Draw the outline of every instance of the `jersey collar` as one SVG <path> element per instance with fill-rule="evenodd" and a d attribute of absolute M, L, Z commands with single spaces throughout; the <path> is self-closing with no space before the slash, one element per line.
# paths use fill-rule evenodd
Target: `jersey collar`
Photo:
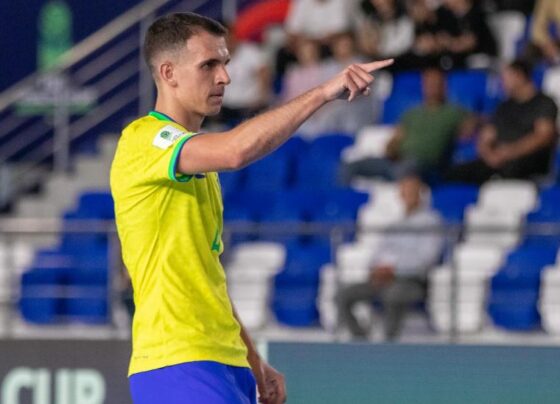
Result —
<path fill-rule="evenodd" d="M 148 115 L 154 117 L 159 120 L 164 121 L 168 121 L 176 123 L 178 123 L 166 114 L 153 110 L 155 111 L 150 111 Z"/>

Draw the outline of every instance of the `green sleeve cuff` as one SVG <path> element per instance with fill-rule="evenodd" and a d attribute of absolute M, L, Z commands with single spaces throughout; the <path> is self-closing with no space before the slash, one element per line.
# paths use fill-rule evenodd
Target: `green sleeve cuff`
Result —
<path fill-rule="evenodd" d="M 178 173 L 177 170 L 178 163 L 181 151 L 185 143 L 195 135 L 193 134 L 189 134 L 181 139 L 174 147 L 172 155 L 169 163 L 168 170 L 168 176 L 170 180 L 177 182 L 188 182 L 194 175 L 189 175 Z"/>

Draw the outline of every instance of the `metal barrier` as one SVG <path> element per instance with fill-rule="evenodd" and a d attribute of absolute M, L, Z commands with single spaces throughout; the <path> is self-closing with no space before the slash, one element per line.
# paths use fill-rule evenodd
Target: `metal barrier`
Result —
<path fill-rule="evenodd" d="M 33 246 L 33 240 L 46 236 L 59 236 L 62 232 L 73 235 L 88 234 L 98 234 L 106 236 L 108 241 L 109 267 L 109 291 L 110 323 L 100 335 L 101 338 L 127 337 L 129 325 L 127 321 L 122 321 L 122 302 L 120 302 L 124 269 L 121 260 L 120 245 L 113 221 L 72 220 L 63 222 L 59 219 L 4 219 L 0 220 L 0 244 L 4 246 L 0 266 L 0 276 L 4 271 L 5 284 L 10 285 L 8 293 L 0 294 L 0 305 L 8 314 L 4 320 L 4 338 L 18 337 L 18 333 L 14 331 L 14 310 L 19 298 L 19 281 L 16 270 L 16 254 L 15 245 L 25 239 Z M 389 228 L 385 227 L 359 228 L 353 223 L 310 223 L 302 222 L 297 226 L 273 223 L 231 222 L 226 224 L 223 237 L 226 248 L 222 260 L 227 266 L 229 250 L 227 246 L 233 235 L 251 235 L 263 240 L 280 236 L 309 236 L 320 237 L 329 241 L 331 249 L 331 261 L 336 269 L 337 263 L 336 250 L 346 240 L 355 236 L 358 230 L 362 233 L 383 234 L 390 232 L 424 234 L 428 232 L 443 233 L 448 249 L 446 260 L 451 268 L 450 311 L 450 321 L 449 342 L 457 342 L 459 335 L 457 323 L 459 277 L 457 269 L 449 253 L 455 248 L 465 229 L 462 224 L 450 224 L 443 227 L 423 228 Z M 477 227 L 477 231 L 490 234 L 505 231 L 520 231 L 523 235 L 560 236 L 560 223 L 541 223 L 527 225 L 517 229 L 496 227 Z M 76 290 L 37 291 L 39 296 L 70 297 Z M 68 328 L 61 327 L 60 334 L 67 337 Z M 40 335 L 42 328 L 38 327 L 34 336 Z M 331 339 L 337 339 L 336 333 Z"/>

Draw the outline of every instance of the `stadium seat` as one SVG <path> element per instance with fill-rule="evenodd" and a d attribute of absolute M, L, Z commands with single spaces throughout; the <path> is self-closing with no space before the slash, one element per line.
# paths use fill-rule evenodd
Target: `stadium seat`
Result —
<path fill-rule="evenodd" d="M 526 25 L 526 18 L 522 13 L 514 11 L 501 11 L 503 12 L 494 13 L 489 16 L 488 22 L 493 32 L 498 44 L 498 56 L 501 61 L 508 62 L 515 59 L 517 51 L 517 45 L 523 38 Z"/>
<path fill-rule="evenodd" d="M 245 170 L 245 190 L 252 191 L 272 191 L 285 189 L 288 185 L 289 175 L 289 162 L 286 154 L 277 152 L 249 166 Z"/>
<path fill-rule="evenodd" d="M 391 95 L 386 99 L 383 108 L 383 112 L 381 120 L 383 124 L 393 125 L 398 123 L 403 113 L 410 108 L 419 104 L 422 102 L 421 76 L 419 72 L 407 72 L 394 75 Z"/>
<path fill-rule="evenodd" d="M 511 330 L 530 330 L 538 327 L 540 319 L 537 306 L 542 269 L 554 262 L 556 258 L 557 250 L 540 244 L 524 243 L 521 247 L 509 255 L 505 264 L 499 272 L 493 276 L 491 284 L 491 292 L 489 306 L 489 312 L 495 324 Z"/>
<path fill-rule="evenodd" d="M 432 207 L 439 212 L 446 221 L 451 222 L 462 222 L 463 220 L 465 208 L 470 205 L 476 203 L 479 191 L 477 187 L 465 185 L 443 185 L 432 189 L 431 196 Z"/>
<path fill-rule="evenodd" d="M 113 220 L 115 216 L 114 213 L 114 203 L 110 192 L 87 192 L 80 195 L 77 211 L 81 213 L 80 217 L 85 219 L 87 218 L 105 220 Z"/>
<path fill-rule="evenodd" d="M 556 266 L 550 266 L 543 271 L 541 275 L 541 283 L 539 303 L 539 312 L 541 316 L 543 328 L 549 333 L 554 334 L 560 334 L 560 269 L 557 264 Z"/>
<path fill-rule="evenodd" d="M 344 134 L 323 134 L 314 139 L 309 146 L 307 155 L 335 158 L 339 158 L 343 149 L 349 146 L 353 143 L 353 139 L 351 136 Z"/>
<path fill-rule="evenodd" d="M 277 320 L 282 323 L 293 326 L 309 326 L 317 323 L 319 317 L 316 305 L 319 283 L 320 271 L 324 264 L 330 261 L 330 249 L 328 244 L 317 242 L 308 244 L 292 243 L 287 246 L 287 256 L 286 265 L 283 271 L 276 275 L 274 283 L 274 295 L 272 305 Z"/>
<path fill-rule="evenodd" d="M 365 193 L 358 192 L 348 189 L 340 189 L 323 193 L 322 199 L 322 203 L 315 204 L 316 208 L 312 210 L 310 220 L 318 222 L 326 222 L 330 223 L 341 222 L 350 222 L 355 223 L 359 207 L 367 202 L 369 195 Z"/>
<path fill-rule="evenodd" d="M 358 132 L 354 144 L 346 148 L 342 152 L 342 159 L 346 162 L 353 162 L 368 157 L 384 157 L 387 144 L 393 134 L 394 128 L 392 125 L 374 125 L 365 127 Z"/>
<path fill-rule="evenodd" d="M 236 170 L 238 171 L 222 172 L 219 173 L 219 178 L 222 194 L 225 199 L 228 195 L 232 193 L 238 192 L 244 188 L 244 179 L 245 171 L 241 170 Z"/>
<path fill-rule="evenodd" d="M 449 96 L 449 100 L 470 110 L 476 112 L 482 112 L 484 108 L 484 104 L 487 91 L 487 74 L 485 71 L 477 70 L 464 70 L 462 71 L 454 71 L 449 74 L 447 82 Z"/>
<path fill-rule="evenodd" d="M 491 181 L 486 183 L 481 187 L 478 205 L 484 208 L 493 207 L 521 214 L 525 214 L 531 211 L 537 205 L 537 190 L 532 182 L 520 180 L 501 180 L 497 181 Z"/>

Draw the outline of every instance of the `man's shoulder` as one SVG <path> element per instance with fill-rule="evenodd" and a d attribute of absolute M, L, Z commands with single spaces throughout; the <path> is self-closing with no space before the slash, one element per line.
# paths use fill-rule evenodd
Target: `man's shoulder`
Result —
<path fill-rule="evenodd" d="M 552 106 L 556 106 L 554 99 L 542 92 L 538 92 L 534 99 L 535 101 L 541 105 Z"/>
<path fill-rule="evenodd" d="M 179 125 L 174 122 L 170 121 L 165 121 L 157 119 L 149 115 L 138 118 L 129 124 L 123 129 L 123 135 L 128 134 L 134 133 L 139 134 L 145 133 L 146 134 L 155 134 L 163 128 L 167 126 L 171 126 L 180 130 L 184 131 L 186 130 Z"/>
<path fill-rule="evenodd" d="M 152 144 L 157 147 L 158 139 L 162 142 L 171 144 L 182 135 L 189 132 L 186 129 L 176 122 L 164 120 L 160 120 L 148 115 L 139 118 L 132 122 L 123 129 L 122 136 L 124 140 L 136 145 L 147 144 Z"/>

